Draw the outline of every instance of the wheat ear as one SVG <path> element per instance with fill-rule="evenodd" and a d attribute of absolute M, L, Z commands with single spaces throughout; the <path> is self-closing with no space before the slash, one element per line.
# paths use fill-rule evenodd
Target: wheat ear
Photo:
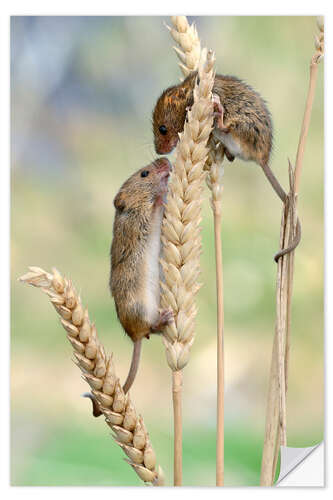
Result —
<path fill-rule="evenodd" d="M 201 49 L 201 44 L 195 24 L 193 22 L 190 26 L 186 17 L 187 16 L 172 16 L 171 21 L 173 26 L 171 27 L 167 25 L 166 26 L 175 42 L 179 45 L 173 48 L 180 61 L 179 66 L 184 77 L 186 78 L 192 71 L 197 71 L 201 60 L 204 61 L 207 55 L 207 49 L 205 48 Z M 224 156 L 224 147 L 211 133 L 209 140 L 209 151 L 204 169 L 209 171 L 212 164 L 220 165 L 222 163 Z M 211 183 L 207 185 L 212 189 L 211 185 L 216 187 L 216 177 L 214 173 L 212 177 L 208 182 Z"/>
<path fill-rule="evenodd" d="M 174 312 L 174 322 L 165 329 L 163 339 L 166 349 L 167 361 L 173 373 L 174 431 L 174 485 L 182 485 L 182 430 L 181 413 L 182 371 L 189 359 L 190 349 L 194 340 L 196 311 L 195 295 L 200 287 L 197 280 L 200 270 L 199 257 L 201 249 L 200 227 L 201 215 L 202 186 L 205 175 L 203 168 L 208 154 L 207 142 L 213 125 L 211 93 L 214 81 L 214 53 L 209 51 L 205 62 L 199 68 L 200 82 L 196 81 L 194 89 L 194 104 L 187 114 L 187 119 L 176 150 L 176 159 L 169 183 L 169 188 L 162 226 L 163 255 L 161 261 L 164 279 L 161 283 L 161 304 L 163 308 L 171 307 Z"/>
<path fill-rule="evenodd" d="M 23 282 L 37 287 L 47 294 L 50 300 L 60 317 L 61 323 L 67 333 L 67 337 L 74 350 L 74 363 L 81 369 L 83 378 L 89 385 L 100 410 L 105 417 L 106 422 L 113 432 L 113 437 L 116 442 L 123 450 L 127 456 L 126 460 L 144 482 L 159 486 L 164 485 L 164 476 L 161 467 L 156 468 L 156 458 L 142 417 L 138 416 L 129 395 L 125 395 L 119 380 L 116 375 L 112 356 L 106 356 L 103 345 L 99 341 L 95 325 L 91 323 L 87 309 L 83 307 L 80 296 L 76 292 L 71 281 L 65 278 L 54 268 L 50 274 L 39 267 L 29 267 L 29 272 L 18 279 Z"/>
<path fill-rule="evenodd" d="M 200 270 L 199 257 L 201 249 L 200 227 L 201 215 L 202 185 L 205 175 L 203 168 L 208 153 L 207 142 L 213 125 L 211 94 L 214 78 L 213 66 L 215 58 L 211 50 L 207 55 L 206 63 L 199 69 L 200 82 L 195 84 L 194 93 L 194 104 L 187 114 L 187 119 L 177 147 L 176 159 L 169 183 L 169 187 L 162 225 L 162 232 L 163 254 L 161 261 L 165 280 L 161 284 L 161 299 L 162 307 L 171 307 L 175 314 L 175 320 L 171 325 L 167 326 L 163 337 L 167 352 L 167 358 L 170 368 L 175 371 L 180 370 L 187 364 L 189 357 L 189 352 L 194 336 L 194 322 L 196 314 L 194 298 L 199 288 L 197 280 Z"/>
<path fill-rule="evenodd" d="M 294 251 L 281 257 L 278 262 L 276 300 L 276 322 L 272 353 L 266 413 L 265 435 L 262 459 L 260 485 L 269 487 L 274 481 L 280 445 L 287 446 L 286 397 L 288 377 L 289 358 L 291 334 L 291 309 L 294 273 Z M 289 247 L 295 236 L 297 215 L 297 200 L 306 142 L 310 121 L 313 101 L 315 93 L 318 68 L 318 64 L 322 60 L 324 52 L 324 23 L 322 17 L 318 17 L 317 22 L 320 33 L 315 38 L 315 51 L 310 63 L 310 79 L 304 114 L 294 169 L 289 160 L 289 177 L 290 191 L 282 215 L 280 238 L 281 249 Z"/>
<path fill-rule="evenodd" d="M 201 46 L 195 24 L 189 25 L 186 16 L 172 16 L 171 19 L 173 27 L 166 26 L 175 42 L 180 46 L 178 47 L 173 47 L 180 61 L 179 66 L 185 78 L 193 71 L 197 71 L 201 55 Z"/>
<path fill-rule="evenodd" d="M 206 181 L 212 195 L 210 201 L 214 219 L 214 233 L 216 268 L 217 312 L 217 425 L 216 448 L 216 485 L 221 487 L 224 483 L 224 338 L 224 313 L 222 249 L 221 230 L 222 208 L 222 196 L 223 188 L 222 184 L 223 172 L 224 147 L 211 132 L 208 143 L 209 150 L 204 168 L 207 172 Z M 181 62 L 179 65 L 184 76 L 188 75 L 199 68 L 200 58 L 205 58 L 206 50 L 205 48 L 200 55 L 200 40 L 194 24 L 190 26 L 185 16 L 171 17 L 173 28 L 168 27 L 172 36 L 181 48 L 173 47 Z"/>

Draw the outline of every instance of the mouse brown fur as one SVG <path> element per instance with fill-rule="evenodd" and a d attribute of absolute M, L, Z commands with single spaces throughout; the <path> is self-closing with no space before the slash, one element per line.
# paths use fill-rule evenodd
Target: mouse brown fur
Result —
<path fill-rule="evenodd" d="M 264 100 L 251 86 L 235 77 L 216 74 L 213 89 L 213 97 L 216 119 L 213 135 L 224 145 L 226 157 L 231 161 L 238 157 L 246 161 L 253 161 L 260 165 L 273 188 L 282 201 L 286 201 L 287 195 L 276 178 L 269 166 L 269 162 L 272 149 L 273 131 L 271 116 Z M 153 129 L 155 150 L 159 154 L 166 154 L 172 151 L 178 141 L 178 134 L 183 130 L 187 109 L 193 105 L 193 90 L 196 78 L 198 77 L 197 72 L 192 72 L 184 81 L 177 85 L 167 88 L 158 99 L 153 112 Z M 297 247 L 301 237 L 301 228 L 299 220 L 297 220 L 296 236 L 290 247 L 277 253 L 275 257 L 276 261 L 283 255 Z"/>
<path fill-rule="evenodd" d="M 113 227 L 113 236 L 110 253 L 111 255 L 110 290 L 115 302 L 117 315 L 126 333 L 133 342 L 133 351 L 131 365 L 128 376 L 123 387 L 124 393 L 128 392 L 134 381 L 138 369 L 142 339 L 153 333 L 162 332 L 164 327 L 173 320 L 173 314 L 171 310 L 160 310 L 160 266 L 159 262 L 161 225 L 169 175 L 171 170 L 171 164 L 167 158 L 158 158 L 149 165 L 142 168 L 129 177 L 121 187 L 114 200 L 114 205 L 116 210 Z M 98 417 L 101 413 L 97 402 L 92 394 L 88 393 L 83 395 L 89 397 L 93 403 L 93 414 Z"/>
<path fill-rule="evenodd" d="M 255 161 L 260 164 L 268 162 L 272 147 L 272 120 L 266 105 L 260 95 L 244 82 L 233 76 L 216 75 L 212 93 L 219 96 L 224 109 L 223 122 L 229 133 L 242 144 L 242 159 Z M 180 84 L 166 89 L 159 98 L 153 112 L 153 131 L 156 151 L 160 154 L 167 154 L 174 148 L 178 140 L 178 135 L 183 129 L 187 109 L 193 105 L 193 90 L 197 73 L 193 72 Z M 160 133 L 159 128 L 163 124 L 168 129 L 165 135 Z"/>

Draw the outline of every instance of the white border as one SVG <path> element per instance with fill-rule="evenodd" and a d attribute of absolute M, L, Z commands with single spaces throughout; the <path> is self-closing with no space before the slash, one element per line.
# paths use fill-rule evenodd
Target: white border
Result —
<path fill-rule="evenodd" d="M 125 2 L 103 1 L 85 2 L 59 0 L 55 3 L 38 0 L 26 2 L 12 0 L 9 5 L 1 6 L 0 31 L 1 76 L 0 80 L 1 90 L 0 110 L 1 128 L 1 158 L 0 177 L 1 195 L 1 233 L 2 237 L 1 252 L 1 317 L 2 321 L 1 336 L 1 419 L 1 444 L 0 448 L 1 458 L 0 474 L 2 494 L 10 498 L 25 497 L 44 498 L 66 497 L 85 499 L 97 498 L 97 495 L 130 495 L 136 498 L 160 497 L 165 498 L 171 494 L 175 497 L 201 498 L 204 493 L 212 497 L 231 498 L 240 494 L 239 488 L 226 488 L 221 490 L 216 488 L 175 488 L 171 491 L 167 488 L 123 488 L 119 491 L 103 491 L 99 488 L 92 487 L 80 488 L 69 487 L 55 488 L 9 488 L 9 479 L 9 332 L 9 247 L 8 243 L 9 225 L 9 125 L 9 15 L 164 15 L 185 13 L 195 15 L 326 15 L 325 24 L 325 42 L 326 46 L 325 61 L 326 84 L 325 101 L 326 110 L 331 110 L 328 88 L 333 86 L 330 77 L 331 22 L 330 11 L 331 1 L 310 1 L 294 2 L 283 0 L 272 2 L 254 0 L 233 2 L 208 2 L 169 0 L 165 2 Z M 330 330 L 332 316 L 328 306 L 333 303 L 328 278 L 332 270 L 332 219 L 328 225 L 329 216 L 332 212 L 333 195 L 332 172 L 333 165 L 330 159 L 328 141 L 325 141 L 325 191 L 326 201 L 325 208 L 326 222 L 325 226 L 326 256 L 325 310 L 326 314 L 326 388 L 330 370 L 328 359 L 332 360 Z M 300 488 L 283 490 L 284 498 L 322 494 L 326 495 L 331 488 L 319 490 Z M 275 488 L 269 489 L 247 488 L 245 494 L 250 499 L 263 495 L 275 495 L 282 491 Z M 332 399 L 326 389 L 326 423 L 332 421 L 331 403 Z M 326 138 L 332 138 L 332 131 L 329 127 L 327 111 L 325 121 Z M 326 473 L 331 463 L 328 445 L 326 446 Z M 326 426 L 326 443 L 329 431 Z M 326 484 L 330 482 L 326 475 Z"/>

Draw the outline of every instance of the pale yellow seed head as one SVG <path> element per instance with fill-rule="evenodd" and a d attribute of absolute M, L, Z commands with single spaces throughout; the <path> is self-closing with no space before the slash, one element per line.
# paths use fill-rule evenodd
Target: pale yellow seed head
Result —
<path fill-rule="evenodd" d="M 74 350 L 74 363 L 82 370 L 82 377 L 90 386 L 96 403 L 104 415 L 107 423 L 115 434 L 116 441 L 122 448 L 130 460 L 130 464 L 143 480 L 157 486 L 163 484 L 163 473 L 161 468 L 155 469 L 154 458 L 154 453 L 148 440 L 148 435 L 141 417 L 137 417 L 135 409 L 128 396 L 125 396 L 119 381 L 116 376 L 112 356 L 107 357 L 104 348 L 99 342 L 95 325 L 91 325 L 87 309 L 83 310 L 80 297 L 76 293 L 72 283 L 61 276 L 57 270 L 53 274 L 47 273 L 40 268 L 33 266 L 26 275 L 22 276 L 20 280 L 40 288 L 49 298 L 60 317 L 61 323 L 68 334 L 67 337 Z M 144 465 L 144 454 L 143 449 L 146 454 L 146 465 Z M 141 467 L 136 469 L 133 464 Z"/>

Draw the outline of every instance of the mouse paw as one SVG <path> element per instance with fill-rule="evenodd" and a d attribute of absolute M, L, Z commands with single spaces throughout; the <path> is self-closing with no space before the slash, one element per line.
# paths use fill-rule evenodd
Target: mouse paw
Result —
<path fill-rule="evenodd" d="M 213 93 L 212 96 L 212 100 L 214 108 L 213 116 L 217 118 L 216 123 L 217 127 L 226 134 L 229 130 L 229 127 L 225 126 L 224 122 L 223 121 L 224 113 L 224 109 L 221 103 L 220 98 L 218 95 Z"/>
<path fill-rule="evenodd" d="M 152 333 L 161 332 L 165 326 L 169 325 L 174 319 L 174 312 L 170 309 L 164 309 L 159 312 L 159 317 L 155 323 L 151 326 L 151 331 Z"/>
<path fill-rule="evenodd" d="M 230 162 L 234 161 L 235 157 L 235 156 L 231 154 L 227 148 L 225 148 L 225 154 L 227 158 Z"/>
<path fill-rule="evenodd" d="M 169 309 L 165 309 L 161 311 L 160 312 L 160 317 L 161 323 L 165 326 L 166 326 L 174 321 L 174 315 L 175 315 L 172 309 L 170 307 Z"/>

